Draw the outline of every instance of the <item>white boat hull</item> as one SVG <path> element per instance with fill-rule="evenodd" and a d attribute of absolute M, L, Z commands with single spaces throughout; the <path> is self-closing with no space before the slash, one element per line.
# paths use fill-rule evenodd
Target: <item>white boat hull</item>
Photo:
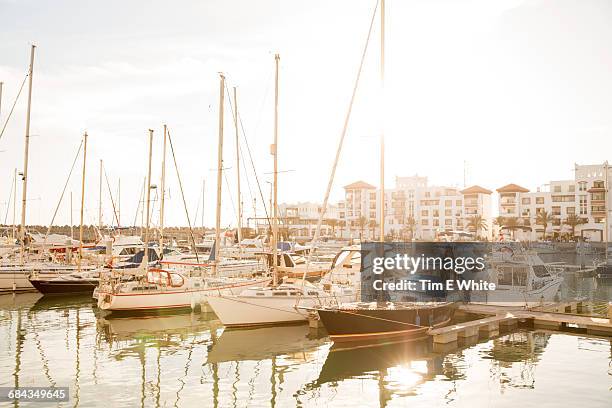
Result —
<path fill-rule="evenodd" d="M 229 295 L 234 293 L 238 293 L 247 288 L 260 286 L 268 284 L 270 280 L 269 278 L 261 279 L 215 287 L 204 287 L 200 289 L 167 290 L 133 293 L 110 293 L 106 291 L 98 290 L 98 306 L 101 310 L 112 311 L 139 311 L 173 309 L 188 308 L 195 308 L 196 305 L 204 303 L 211 297 L 222 295 Z"/>
<path fill-rule="evenodd" d="M 20 266 L 7 266 L 3 267 L 0 267 L 0 293 L 4 292 L 21 291 L 36 290 L 29 281 L 29 276 L 35 271 L 39 279 L 51 279 L 57 277 L 58 275 L 74 273 L 77 269 L 76 267 L 54 267 L 56 266 L 48 267 L 42 266 L 38 267 L 28 266 L 24 267 Z"/>
<path fill-rule="evenodd" d="M 527 291 L 515 290 L 506 290 L 502 287 L 492 291 L 488 291 L 482 296 L 476 296 L 472 294 L 471 303 L 483 303 L 501 306 L 512 306 L 521 305 L 534 306 L 544 302 L 548 302 L 553 301 L 564 279 L 560 277 L 549 282 L 541 288 Z"/>
<path fill-rule="evenodd" d="M 306 322 L 308 317 L 308 311 L 301 308 L 311 308 L 325 304 L 350 302 L 355 300 L 353 295 L 348 296 L 310 297 L 296 297 L 268 297 L 224 296 L 212 297 L 207 301 L 217 316 L 225 326 L 232 327 L 263 326 L 267 325 Z"/>

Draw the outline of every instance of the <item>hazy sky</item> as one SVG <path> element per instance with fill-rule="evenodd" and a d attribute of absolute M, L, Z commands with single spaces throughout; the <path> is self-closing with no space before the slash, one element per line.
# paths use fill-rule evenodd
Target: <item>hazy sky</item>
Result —
<path fill-rule="evenodd" d="M 30 43 L 37 43 L 32 112 L 28 223 L 49 223 L 84 130 L 90 134 L 87 174 L 86 223 L 97 223 L 99 159 L 103 159 L 113 190 L 121 176 L 122 223 L 133 224 L 146 168 L 148 128 L 155 128 L 153 182 L 159 184 L 163 122 L 170 127 L 192 219 L 200 199 L 202 178 L 206 179 L 205 219 L 210 226 L 214 219 L 218 102 L 218 71 L 226 72 L 229 87 L 238 86 L 239 107 L 264 193 L 268 200 L 272 166 L 269 145 L 272 141 L 274 52 L 281 54 L 280 93 L 279 197 L 280 201 L 322 200 L 373 7 L 374 0 L 247 1 L 67 1 L 0 0 L 0 81 L 5 82 L 0 121 L 4 121 L 27 69 Z M 468 164 L 468 182 L 493 189 L 513 181 L 533 189 L 553 179 L 573 178 L 573 164 L 610 160 L 612 96 L 612 2 L 605 0 L 387 0 L 386 103 L 387 186 L 392 186 L 395 175 L 428 175 L 431 184 L 463 185 L 464 161 Z M 378 18 L 333 192 L 334 202 L 343 196 L 342 186 L 358 179 L 378 185 L 378 145 L 377 130 L 379 34 Z M 0 224 L 4 219 L 14 167 L 22 169 L 26 96 L 24 91 L 0 145 Z M 235 183 L 234 132 L 229 108 L 226 112 L 225 164 L 228 185 L 224 180 L 223 225 L 234 220 Z M 167 224 L 186 224 L 172 160 L 168 160 Z M 75 170 L 69 189 L 74 194 L 74 222 L 78 222 L 80 167 Z M 69 220 L 69 201 L 65 199 L 55 223 L 64 224 Z M 109 224 L 113 210 L 104 185 L 104 220 Z M 243 200 L 248 204 L 251 199 L 246 176 L 243 180 Z M 245 205 L 245 217 L 253 216 L 252 205 Z M 251 191 L 257 191 L 251 171 L 249 175 Z"/>

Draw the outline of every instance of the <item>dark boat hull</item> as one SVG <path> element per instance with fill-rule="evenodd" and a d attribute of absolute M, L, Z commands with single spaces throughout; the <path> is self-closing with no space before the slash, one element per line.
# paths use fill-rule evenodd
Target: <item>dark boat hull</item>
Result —
<path fill-rule="evenodd" d="M 418 306 L 410 308 L 385 308 L 364 309 L 345 307 L 322 309 L 318 310 L 319 316 L 331 339 L 335 342 L 363 342 L 416 340 L 425 338 L 430 328 L 435 327 L 441 327 L 448 324 L 454 315 L 455 304 L 445 302 L 434 305 L 429 304 L 422 307 Z"/>
<path fill-rule="evenodd" d="M 85 279 L 77 281 L 63 280 L 55 280 L 31 279 L 30 282 L 38 291 L 44 294 L 82 294 L 86 293 L 93 294 L 94 289 L 98 286 L 98 280 L 91 280 Z"/>

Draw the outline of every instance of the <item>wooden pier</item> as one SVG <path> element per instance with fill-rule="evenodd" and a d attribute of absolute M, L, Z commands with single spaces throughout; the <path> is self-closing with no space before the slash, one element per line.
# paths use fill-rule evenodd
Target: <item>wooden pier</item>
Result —
<path fill-rule="evenodd" d="M 586 315 L 571 314 L 575 311 L 590 311 L 589 305 L 579 302 L 569 302 L 560 304 L 547 305 L 532 309 L 526 309 L 519 307 L 510 307 L 487 305 L 468 304 L 459 306 L 459 313 L 470 315 L 488 316 L 483 318 L 436 329 L 430 330 L 429 334 L 433 339 L 434 344 L 446 344 L 455 342 L 460 338 L 464 339 L 481 336 L 492 337 L 499 335 L 500 327 L 510 330 L 522 323 L 530 325 L 537 329 L 543 329 L 559 331 L 580 331 L 588 334 L 612 337 L 612 304 L 608 318 L 590 316 Z"/>

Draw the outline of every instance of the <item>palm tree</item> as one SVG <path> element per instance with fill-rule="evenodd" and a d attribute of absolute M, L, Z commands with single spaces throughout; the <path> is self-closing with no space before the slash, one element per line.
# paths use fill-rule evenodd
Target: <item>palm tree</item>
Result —
<path fill-rule="evenodd" d="M 413 216 L 409 216 L 406 220 L 404 224 L 405 228 L 409 231 L 410 234 L 409 239 L 412 240 L 414 236 L 414 232 L 416 225 L 416 221 L 414 217 Z"/>
<path fill-rule="evenodd" d="M 330 219 L 329 221 L 328 219 L 328 224 L 332 229 L 332 235 L 335 239 L 335 229 L 338 224 L 338 220 L 334 219 Z"/>
<path fill-rule="evenodd" d="M 372 234 L 371 236 L 373 241 L 375 238 L 375 230 L 378 225 L 378 224 L 375 219 L 374 221 L 373 219 L 371 220 L 370 220 L 368 224 L 369 226 L 372 230 Z"/>
<path fill-rule="evenodd" d="M 536 225 L 542 225 L 544 230 L 543 233 L 543 239 L 546 239 L 546 231 L 548 226 L 553 220 L 553 219 L 552 215 L 545 211 L 542 211 L 537 214 L 536 221 Z"/>
<path fill-rule="evenodd" d="M 468 222 L 467 223 L 468 227 L 474 229 L 476 233 L 476 236 L 479 237 L 480 236 L 480 232 L 481 230 L 485 231 L 489 230 L 486 222 L 481 215 L 477 214 L 468 218 Z"/>
<path fill-rule="evenodd" d="M 505 220 L 504 227 L 510 231 L 511 233 L 511 237 L 514 241 L 514 231 L 518 229 L 519 227 L 519 223 L 517 218 L 515 217 L 506 217 Z"/>
<path fill-rule="evenodd" d="M 363 235 L 364 228 L 367 223 L 366 217 L 360 216 L 357 222 L 360 230 L 360 240 L 362 239 Z"/>
<path fill-rule="evenodd" d="M 493 221 L 493 223 L 499 227 L 500 234 L 501 236 L 501 230 L 504 229 L 505 221 L 506 221 L 505 217 L 501 216 L 497 216 Z"/>
<path fill-rule="evenodd" d="M 581 218 L 574 214 L 570 214 L 570 216 L 569 214 L 563 223 L 571 227 L 571 239 L 574 240 L 575 238 L 575 227 L 586 222 Z"/>

